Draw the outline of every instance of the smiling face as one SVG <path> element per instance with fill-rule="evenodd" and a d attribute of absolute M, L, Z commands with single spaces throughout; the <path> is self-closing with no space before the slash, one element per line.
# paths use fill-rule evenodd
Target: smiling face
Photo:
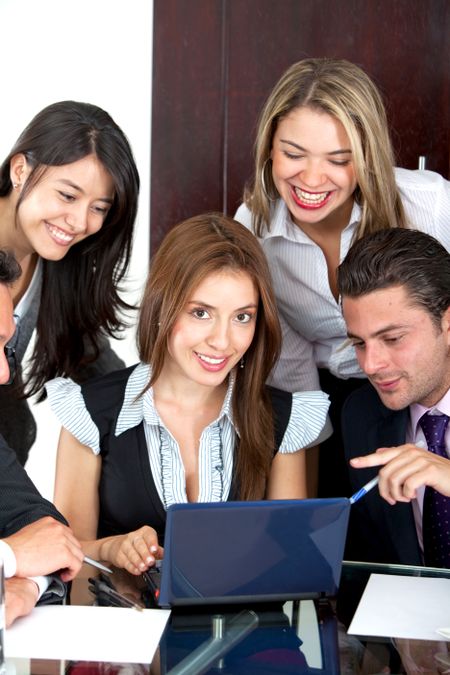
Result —
<path fill-rule="evenodd" d="M 420 403 L 428 408 L 438 402 L 450 387 L 450 307 L 443 316 L 440 328 L 434 323 L 430 314 L 420 306 L 411 304 L 405 286 L 397 286 L 371 292 L 355 298 L 343 297 L 343 311 L 349 335 L 354 345 L 359 364 L 377 391 L 384 404 L 390 409 L 399 410 L 413 403 Z"/>
<path fill-rule="evenodd" d="M 114 195 L 114 184 L 110 175 L 94 154 L 67 165 L 49 167 L 39 181 L 26 196 L 18 208 L 15 249 L 21 249 L 26 253 L 36 253 L 45 259 L 56 261 L 62 259 L 71 247 L 101 229 L 112 203 Z M 29 166 L 23 162 L 23 156 L 19 155 L 10 162 L 14 182 L 22 186 L 30 171 Z"/>
<path fill-rule="evenodd" d="M 227 269 L 206 277 L 193 292 L 176 321 L 168 341 L 168 351 L 163 368 L 165 375 L 185 379 L 203 386 L 216 387 L 223 383 L 230 371 L 240 360 L 252 342 L 255 331 L 259 295 L 252 280 L 248 274 Z"/>
<path fill-rule="evenodd" d="M 279 121 L 273 140 L 271 155 L 273 180 L 281 197 L 286 203 L 294 222 L 307 233 L 313 228 L 339 225 L 343 229 L 347 224 L 353 204 L 353 194 L 357 184 L 355 175 L 349 138 L 341 122 L 325 112 L 319 112 L 306 107 L 301 107 L 293 110 Z"/>

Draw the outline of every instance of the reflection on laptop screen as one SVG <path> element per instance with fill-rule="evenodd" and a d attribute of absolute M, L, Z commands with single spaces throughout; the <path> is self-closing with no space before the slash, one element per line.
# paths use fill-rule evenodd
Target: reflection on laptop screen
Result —
<path fill-rule="evenodd" d="M 171 506 L 168 511 L 164 559 L 159 600 L 160 606 L 235 603 L 249 601 L 265 601 L 315 597 L 335 594 L 339 583 L 350 505 L 348 499 L 326 499 L 180 504 Z"/>

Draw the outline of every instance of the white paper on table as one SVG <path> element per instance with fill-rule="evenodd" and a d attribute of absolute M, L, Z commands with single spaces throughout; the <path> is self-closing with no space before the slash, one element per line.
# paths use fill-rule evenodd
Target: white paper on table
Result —
<path fill-rule="evenodd" d="M 170 614 L 170 610 L 154 609 L 145 609 L 141 611 L 129 608 L 86 606 L 50 606 L 36 607 L 28 616 L 18 619 L 5 633 L 5 653 L 8 658 L 21 657 L 62 660 L 103 661 L 118 663 L 151 663 Z"/>
<path fill-rule="evenodd" d="M 375 574 L 371 574 L 368 582 L 347 633 L 362 636 L 376 636 L 443 641 L 443 635 L 436 630 L 450 626 L 450 579 Z"/>

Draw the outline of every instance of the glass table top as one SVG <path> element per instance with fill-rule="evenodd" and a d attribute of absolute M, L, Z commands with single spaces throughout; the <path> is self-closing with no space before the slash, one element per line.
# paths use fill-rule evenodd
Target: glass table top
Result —
<path fill-rule="evenodd" d="M 450 673 L 450 654 L 445 641 L 404 640 L 394 639 L 389 635 L 371 639 L 348 634 L 347 630 L 371 573 L 394 575 L 450 578 L 450 570 L 394 565 L 385 565 L 344 561 L 338 595 L 334 598 L 320 598 L 280 603 L 174 609 L 151 664 L 125 664 L 17 659 L 8 659 L 7 675 L 140 675 L 144 674 L 195 675 L 199 673 L 261 675 L 288 673 L 342 674 L 409 673 Z M 110 579 L 119 592 L 145 608 L 153 605 L 144 581 L 117 569 Z M 98 572 L 84 565 L 82 571 L 72 585 L 69 603 L 86 605 L 110 603 L 107 597 L 95 597 L 89 587 L 88 578 L 98 578 Z"/>

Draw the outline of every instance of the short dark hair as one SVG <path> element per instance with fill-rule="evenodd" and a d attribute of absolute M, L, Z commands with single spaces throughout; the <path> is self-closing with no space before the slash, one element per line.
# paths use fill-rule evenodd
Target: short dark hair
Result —
<path fill-rule="evenodd" d="M 428 312 L 436 324 L 440 324 L 443 315 L 450 305 L 450 253 L 433 237 L 420 231 L 401 228 L 394 228 L 376 232 L 357 241 L 352 245 L 345 259 L 337 270 L 338 288 L 341 296 L 358 297 L 374 291 L 394 286 L 405 286 L 413 304 L 418 305 Z"/>
<path fill-rule="evenodd" d="M 0 250 L 0 284 L 11 284 L 19 278 L 21 274 L 21 268 L 19 264 L 12 253 L 6 250 Z"/>

